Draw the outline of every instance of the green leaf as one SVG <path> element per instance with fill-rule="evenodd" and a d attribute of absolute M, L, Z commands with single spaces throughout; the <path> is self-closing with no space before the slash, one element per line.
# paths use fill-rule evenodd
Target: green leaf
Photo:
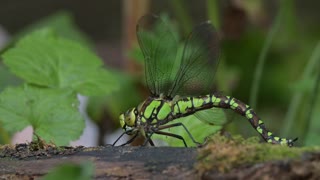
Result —
<path fill-rule="evenodd" d="M 1 125 L 0 126 L 0 144 L 9 144 L 10 142 L 11 137 L 10 136 L 8 132 L 4 129 L 3 129 Z"/>
<path fill-rule="evenodd" d="M 108 71 L 104 69 L 100 68 L 95 71 L 91 71 L 91 70 L 86 73 L 84 71 L 81 75 L 80 71 L 77 78 L 80 80 L 74 82 L 72 86 L 78 92 L 84 95 L 93 96 L 104 95 L 109 94 L 114 91 L 119 89 L 119 85 L 117 81 L 116 82 L 116 77 Z"/>
<path fill-rule="evenodd" d="M 78 111 L 78 107 L 79 103 L 76 97 L 76 94 L 70 90 L 64 89 L 50 89 L 42 88 L 26 85 L 22 86 L 24 87 L 6 88 L 0 95 L 0 121 L 5 129 L 10 132 L 15 132 L 20 131 L 30 124 L 34 128 L 35 133 L 48 142 L 52 141 L 58 145 L 67 145 L 69 141 L 77 139 L 82 133 L 85 124 L 83 119 Z"/>
<path fill-rule="evenodd" d="M 310 120 L 309 130 L 310 131 L 306 132 L 305 145 L 308 146 L 320 145 L 320 133 L 319 135 L 320 127 L 320 123 L 319 119 L 320 113 L 318 109 L 320 109 L 320 101 L 318 100 L 315 107 L 313 107 L 314 109 L 312 116 Z"/>
<path fill-rule="evenodd" d="M 13 36 L 11 40 L 8 44 L 4 49 L 0 51 L 0 54 L 11 47 L 14 44 L 22 37 L 34 31 L 44 28 L 49 28 L 54 30 L 60 36 L 65 38 L 82 44 L 83 46 L 90 47 L 92 46 L 90 41 L 88 37 L 82 32 L 81 31 L 74 21 L 72 14 L 66 11 L 58 11 L 33 23 L 25 27 L 20 31 Z"/>
<path fill-rule="evenodd" d="M 55 180 L 59 179 L 78 180 L 91 180 L 93 176 L 94 168 L 92 163 L 83 163 L 79 165 L 75 164 L 67 163 L 59 166 L 54 169 L 49 173 L 43 177 L 43 180 Z"/>
<path fill-rule="evenodd" d="M 118 86 L 112 74 L 102 68 L 103 64 L 100 58 L 99 58 L 88 49 L 72 41 L 57 37 L 51 29 L 42 29 L 27 36 L 18 42 L 15 48 L 10 49 L 3 54 L 4 62 L 10 69 L 15 74 L 29 83 L 47 87 L 58 88 L 71 88 L 84 95 L 101 95 L 106 94 L 118 88 Z"/>
<path fill-rule="evenodd" d="M 108 112 L 108 116 L 110 116 L 112 120 L 116 120 L 116 123 L 119 124 L 119 114 L 123 113 L 128 109 L 135 106 L 143 100 L 137 89 L 136 85 L 137 83 L 135 78 L 123 72 L 115 70 L 110 71 L 115 75 L 116 79 L 115 79 L 119 84 L 121 88 L 117 91 L 113 92 L 108 95 L 104 96 L 93 96 L 89 98 L 87 109 L 88 114 L 93 121 L 98 122 L 103 121 L 105 118 L 106 112 Z"/>
<path fill-rule="evenodd" d="M 306 78 L 302 80 L 298 80 L 291 86 L 293 90 L 297 91 L 295 92 L 307 93 L 311 93 L 313 87 L 315 82 L 315 77 L 309 77 L 307 78 Z"/>
<path fill-rule="evenodd" d="M 2 63 L 1 61 L 0 63 L 0 93 L 6 86 L 13 85 L 17 85 L 21 83 L 21 80 L 16 77 L 6 68 L 5 67 Z"/>
<path fill-rule="evenodd" d="M 43 18 L 27 27 L 20 34 L 24 35 L 33 31 L 44 28 L 49 28 L 54 29 L 54 30 L 59 36 L 76 42 L 81 43 L 81 45 L 88 47 L 91 47 L 91 43 L 89 39 L 77 26 L 74 19 L 72 14 L 66 11 L 58 11 L 53 14 Z"/>

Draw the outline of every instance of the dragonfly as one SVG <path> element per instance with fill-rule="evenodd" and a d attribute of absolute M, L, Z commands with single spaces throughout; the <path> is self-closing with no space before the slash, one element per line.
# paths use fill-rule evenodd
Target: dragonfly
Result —
<path fill-rule="evenodd" d="M 184 124 L 180 122 L 174 123 L 174 120 L 184 117 L 194 115 L 201 120 L 201 116 L 196 116 L 199 112 L 206 112 L 213 108 L 217 108 L 230 109 L 247 119 L 252 126 L 261 136 L 267 143 L 286 145 L 291 147 L 297 139 L 289 139 L 276 136 L 266 128 L 264 123 L 250 106 L 235 98 L 223 95 L 214 91 L 214 77 L 219 61 L 220 51 L 218 33 L 211 23 L 208 21 L 195 26 L 184 42 L 183 46 L 179 45 L 176 36 L 167 24 L 158 15 L 144 15 L 138 22 L 136 28 L 136 33 L 139 45 L 144 57 L 144 61 L 145 79 L 147 87 L 150 92 L 150 96 L 137 106 L 130 109 L 119 116 L 120 125 L 124 131 L 113 144 L 114 146 L 125 134 L 133 136 L 127 142 L 121 145 L 122 146 L 129 144 L 134 141 L 136 137 L 141 136 L 145 139 L 143 145 L 149 144 L 154 147 L 154 143 L 151 138 L 155 134 L 176 138 L 182 141 L 187 148 L 184 137 L 164 130 L 175 127 L 179 127 L 184 128 L 190 138 L 196 145 L 200 146 L 201 144 L 197 142 Z M 205 118 L 204 122 L 211 122 Z"/>

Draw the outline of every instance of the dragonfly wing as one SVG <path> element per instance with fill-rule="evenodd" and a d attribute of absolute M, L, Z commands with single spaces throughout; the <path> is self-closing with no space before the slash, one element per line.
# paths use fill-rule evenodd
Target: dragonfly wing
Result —
<path fill-rule="evenodd" d="M 189 95 L 201 95 L 210 93 L 214 93 L 213 92 L 214 75 L 219 61 L 219 51 L 220 53 L 218 35 L 215 29 L 210 22 L 205 22 L 195 27 L 191 33 L 190 33 L 185 42 L 183 51 L 181 56 L 181 60 L 178 72 L 176 74 L 172 88 L 170 92 L 170 96 L 180 95 L 184 96 Z"/>
<path fill-rule="evenodd" d="M 224 110 L 220 108 L 211 108 L 211 109 L 199 111 L 194 114 L 195 117 L 203 122 L 211 125 L 222 126 L 228 123 L 228 118 Z"/>
<path fill-rule="evenodd" d="M 222 126 L 213 126 L 198 120 L 198 119 L 191 115 L 192 116 L 189 116 L 177 119 L 173 122 L 169 122 L 168 125 L 173 123 L 177 123 L 179 122 L 183 123 L 190 132 L 197 142 L 202 143 L 204 143 L 206 138 L 208 136 L 216 133 L 222 129 Z M 197 145 L 192 142 L 192 141 L 185 129 L 181 127 L 173 127 L 162 131 L 177 134 L 183 137 L 187 144 L 187 145 L 193 147 Z M 155 135 L 157 134 L 153 135 L 153 138 L 158 139 L 165 141 L 168 145 L 173 146 L 184 147 L 184 146 L 183 142 L 179 139 L 168 137 L 161 135 Z"/>
<path fill-rule="evenodd" d="M 142 52 L 144 56 L 145 60 L 145 72 L 146 84 L 153 96 L 158 96 L 162 93 L 166 96 L 169 92 L 169 90 L 172 85 L 172 71 L 175 64 L 178 45 L 177 38 L 174 34 L 169 25 L 159 17 L 155 15 L 144 15 L 139 21 L 136 28 L 138 41 Z"/>

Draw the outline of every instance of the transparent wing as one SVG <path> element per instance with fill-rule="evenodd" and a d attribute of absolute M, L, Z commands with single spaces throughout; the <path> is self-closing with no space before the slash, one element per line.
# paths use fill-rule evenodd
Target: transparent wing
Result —
<path fill-rule="evenodd" d="M 189 95 L 201 95 L 210 93 L 214 93 L 213 92 L 214 75 L 219 61 L 219 51 L 220 51 L 218 42 L 219 42 L 218 36 L 216 31 L 210 22 L 205 22 L 195 27 L 188 37 L 185 42 L 183 51 L 181 57 L 180 65 L 175 77 L 172 87 L 168 95 L 172 97 L 176 95 L 186 96 Z"/>
<path fill-rule="evenodd" d="M 212 108 L 210 109 L 204 110 L 196 112 L 194 115 L 195 117 L 203 122 L 211 125 L 222 126 L 228 123 L 229 121 L 227 115 L 223 109 L 219 108 Z"/>
<path fill-rule="evenodd" d="M 205 123 L 194 118 L 194 116 L 189 116 L 181 118 L 180 118 L 168 123 L 168 124 L 181 122 L 185 125 L 197 142 L 204 143 L 206 138 L 208 136 L 216 133 L 222 129 L 222 126 L 216 125 L 218 126 L 213 126 L 207 123 Z M 173 127 L 175 128 L 170 128 L 162 131 L 177 134 L 182 136 L 186 142 L 188 146 L 194 147 L 195 145 L 192 141 L 185 129 L 181 127 Z M 151 136 L 156 139 L 160 139 L 164 141 L 169 145 L 171 146 L 175 146 L 184 147 L 184 145 L 182 141 L 178 139 L 155 134 L 155 135 Z"/>
<path fill-rule="evenodd" d="M 138 23 L 136 28 L 138 41 L 142 52 L 144 56 L 145 60 L 145 72 L 146 84 L 153 96 L 159 96 L 161 93 L 165 95 L 169 94 L 169 92 L 172 86 L 172 78 L 175 73 L 172 73 L 175 65 L 176 60 L 176 56 L 178 45 L 176 37 L 168 25 L 156 15 L 146 15 L 141 18 Z"/>

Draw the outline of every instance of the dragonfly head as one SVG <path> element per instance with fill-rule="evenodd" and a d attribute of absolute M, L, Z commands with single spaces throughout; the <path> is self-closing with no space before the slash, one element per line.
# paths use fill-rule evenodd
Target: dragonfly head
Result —
<path fill-rule="evenodd" d="M 120 124 L 123 129 L 124 129 L 126 133 L 130 135 L 130 134 L 134 134 L 134 128 L 136 125 L 136 120 L 137 115 L 136 108 L 131 108 L 133 109 L 130 109 L 124 113 L 122 113 L 119 117 Z"/>

